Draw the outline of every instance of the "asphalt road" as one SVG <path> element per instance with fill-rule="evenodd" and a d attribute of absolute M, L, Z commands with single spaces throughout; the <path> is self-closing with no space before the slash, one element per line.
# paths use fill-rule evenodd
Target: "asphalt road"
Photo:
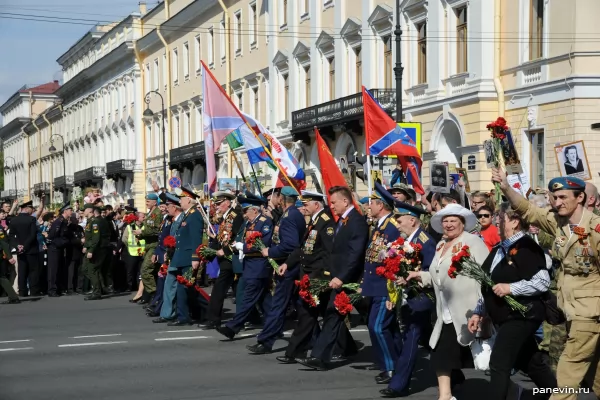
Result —
<path fill-rule="evenodd" d="M 375 373 L 357 368 L 370 362 L 370 342 L 365 326 L 357 326 L 352 333 L 363 347 L 359 355 L 348 363 L 326 372 L 310 371 L 296 365 L 280 365 L 274 358 L 282 353 L 286 343 L 284 339 L 276 343 L 277 354 L 248 355 L 245 345 L 255 343 L 253 337 L 258 331 L 248 331 L 230 343 L 214 331 L 202 331 L 194 326 L 175 328 L 153 324 L 138 305 L 129 304 L 127 296 L 110 298 L 94 302 L 84 302 L 82 295 L 25 302 L 14 306 L 0 306 L 0 400 L 55 400 L 75 399 L 147 400 L 228 399 L 261 400 L 378 399 L 380 386 L 373 381 Z M 435 376 L 428 368 L 428 361 L 423 354 L 412 382 L 410 400 L 437 399 Z M 481 400 L 487 389 L 487 378 L 483 373 L 466 370 L 467 381 L 456 395 L 459 400 Z M 515 379 L 522 382 L 525 378 L 516 374 Z M 594 398 L 586 395 L 579 399 Z"/>

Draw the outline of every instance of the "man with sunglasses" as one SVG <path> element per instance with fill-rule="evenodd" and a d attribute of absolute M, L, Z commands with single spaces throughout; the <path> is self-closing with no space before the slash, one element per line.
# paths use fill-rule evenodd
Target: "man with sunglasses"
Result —
<path fill-rule="evenodd" d="M 480 234 L 489 250 L 490 250 L 501 241 L 499 234 L 498 228 L 492 223 L 494 214 L 490 206 L 485 205 L 479 208 L 476 214 L 478 221 L 481 226 Z"/>

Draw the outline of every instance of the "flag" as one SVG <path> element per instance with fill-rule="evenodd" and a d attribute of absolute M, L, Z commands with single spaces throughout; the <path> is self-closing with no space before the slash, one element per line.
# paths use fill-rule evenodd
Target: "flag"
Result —
<path fill-rule="evenodd" d="M 330 200 L 329 189 L 335 186 L 340 186 L 349 187 L 326 143 L 322 138 L 317 128 L 315 128 L 315 134 L 321 173 L 323 180 L 325 193 L 327 194 L 328 204 L 330 204 Z M 353 203 L 358 212 L 362 214 L 361 209 L 353 198 Z"/>
<path fill-rule="evenodd" d="M 227 142 L 231 150 L 235 150 L 240 148 L 244 146 L 240 131 L 240 129 L 237 129 L 234 131 L 226 137 Z"/>
<path fill-rule="evenodd" d="M 203 116 L 203 128 L 205 140 L 206 164 L 206 171 L 208 187 L 210 192 L 215 192 L 217 185 L 215 159 L 215 154 L 222 143 L 229 134 L 244 125 L 245 123 L 237 108 L 223 90 L 205 64 L 202 62 L 202 90 L 204 98 L 204 103 L 202 108 Z"/>
<path fill-rule="evenodd" d="M 378 102 L 374 99 L 369 91 L 363 85 L 363 100 L 367 154 L 375 156 L 398 156 L 398 160 L 409 182 L 418 194 L 425 194 L 419 179 L 419 175 L 422 165 L 422 161 L 414 142 L 409 136 L 384 110 Z"/>

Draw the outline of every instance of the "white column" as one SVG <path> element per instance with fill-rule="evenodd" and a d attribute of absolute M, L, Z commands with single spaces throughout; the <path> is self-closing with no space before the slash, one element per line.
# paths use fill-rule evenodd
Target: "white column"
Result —
<path fill-rule="evenodd" d="M 350 87 L 347 83 L 348 68 L 347 65 L 347 56 L 346 47 L 342 38 L 338 35 L 334 35 L 335 78 L 335 97 L 340 98 L 348 95 L 354 92 L 354 87 Z M 341 1 L 335 2 L 334 13 L 334 26 L 338 27 L 342 27 L 345 21 L 346 11 L 346 6 L 347 2 Z"/>
<path fill-rule="evenodd" d="M 272 99 L 278 99 L 279 97 L 277 91 L 278 86 L 277 81 L 278 74 L 275 67 L 272 62 L 278 49 L 278 34 L 273 34 L 269 36 L 268 50 L 269 76 L 271 80 L 271 84 L 269 88 L 269 97 Z M 279 11 L 278 8 L 278 0 L 264 0 L 268 2 L 266 20 L 267 18 L 267 26 L 273 27 L 274 31 L 278 32 L 279 22 L 277 16 Z M 271 130 L 275 130 L 276 124 L 279 120 L 276 100 L 270 104 L 270 118 L 267 122 L 271 128 Z"/>
<path fill-rule="evenodd" d="M 146 130 L 140 117 L 143 112 L 143 105 L 140 101 L 142 95 L 142 83 L 139 75 L 139 71 L 132 72 L 134 100 L 133 99 L 134 107 L 134 126 L 133 133 L 129 135 L 129 158 L 137 160 L 136 163 L 136 170 L 142 170 L 142 163 L 147 161 L 143 157 L 144 154 L 143 149 L 143 138 L 139 135 L 146 135 Z M 144 139 L 147 141 L 151 140 L 151 136 Z M 136 134 L 140 138 L 136 141 Z"/>
<path fill-rule="evenodd" d="M 441 38 L 437 40 L 427 40 L 427 83 L 429 92 L 443 92 L 444 88 L 441 80 L 445 78 L 444 73 L 445 67 L 443 63 L 445 60 L 445 40 Z M 436 32 L 440 35 L 445 35 L 445 11 L 442 6 L 441 2 L 432 2 L 428 10 L 427 37 L 436 37 Z"/>
<path fill-rule="evenodd" d="M 361 51 L 363 63 L 362 74 L 362 83 L 367 89 L 374 87 L 374 83 L 376 82 L 376 68 L 372 67 L 377 64 L 373 61 L 377 59 L 376 47 L 377 42 L 373 38 L 374 32 L 369 24 L 368 19 L 374 9 L 374 4 L 373 0 L 361 0 L 362 8 L 362 31 L 363 35 L 367 35 L 370 40 L 362 40 Z"/>
<path fill-rule="evenodd" d="M 321 55 L 316 45 L 316 41 L 321 32 L 321 19 L 323 3 L 321 0 L 316 0 L 312 6 L 311 10 L 315 10 L 310 16 L 310 27 L 309 29 L 310 35 L 313 39 L 310 42 L 310 47 L 311 67 L 310 71 L 311 77 L 311 105 L 315 105 L 322 102 L 322 90 L 325 71 L 323 71 L 323 66 L 321 60 Z M 362 0 L 366 2 L 370 0 Z"/>

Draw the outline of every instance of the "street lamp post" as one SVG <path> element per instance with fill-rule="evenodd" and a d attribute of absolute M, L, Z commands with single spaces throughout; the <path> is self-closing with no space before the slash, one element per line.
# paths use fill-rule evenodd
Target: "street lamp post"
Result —
<path fill-rule="evenodd" d="M 155 115 L 149 106 L 152 93 L 156 94 L 160 97 L 161 101 L 162 117 L 162 125 L 163 147 L 163 186 L 166 190 L 167 186 L 167 165 L 166 144 L 165 121 L 165 113 L 164 98 L 157 90 L 153 90 L 148 92 L 145 97 L 145 102 L 148 106 L 142 115 L 146 118 L 151 118 Z"/>
<path fill-rule="evenodd" d="M 5 164 L 5 168 L 7 167 L 6 162 L 6 160 L 11 159 L 13 163 L 14 174 L 15 192 L 15 199 L 17 199 L 18 188 L 17 187 L 17 172 L 16 161 L 13 157 L 9 156 L 8 156 L 4 158 Z"/>
<path fill-rule="evenodd" d="M 396 60 L 394 70 L 395 74 L 396 92 L 396 122 L 403 122 L 402 109 L 402 80 L 403 70 L 401 58 L 401 38 L 402 32 L 400 24 L 400 0 L 396 0 L 396 24 L 394 32 L 395 37 L 396 51 Z"/>
<path fill-rule="evenodd" d="M 50 149 L 49 147 L 49 152 L 53 153 L 57 151 L 53 143 L 53 137 L 56 136 L 60 137 L 62 144 L 63 167 L 64 189 L 64 196 L 67 197 L 67 186 L 66 165 L 65 148 L 64 137 L 60 134 L 52 134 L 50 138 L 51 144 Z"/>

